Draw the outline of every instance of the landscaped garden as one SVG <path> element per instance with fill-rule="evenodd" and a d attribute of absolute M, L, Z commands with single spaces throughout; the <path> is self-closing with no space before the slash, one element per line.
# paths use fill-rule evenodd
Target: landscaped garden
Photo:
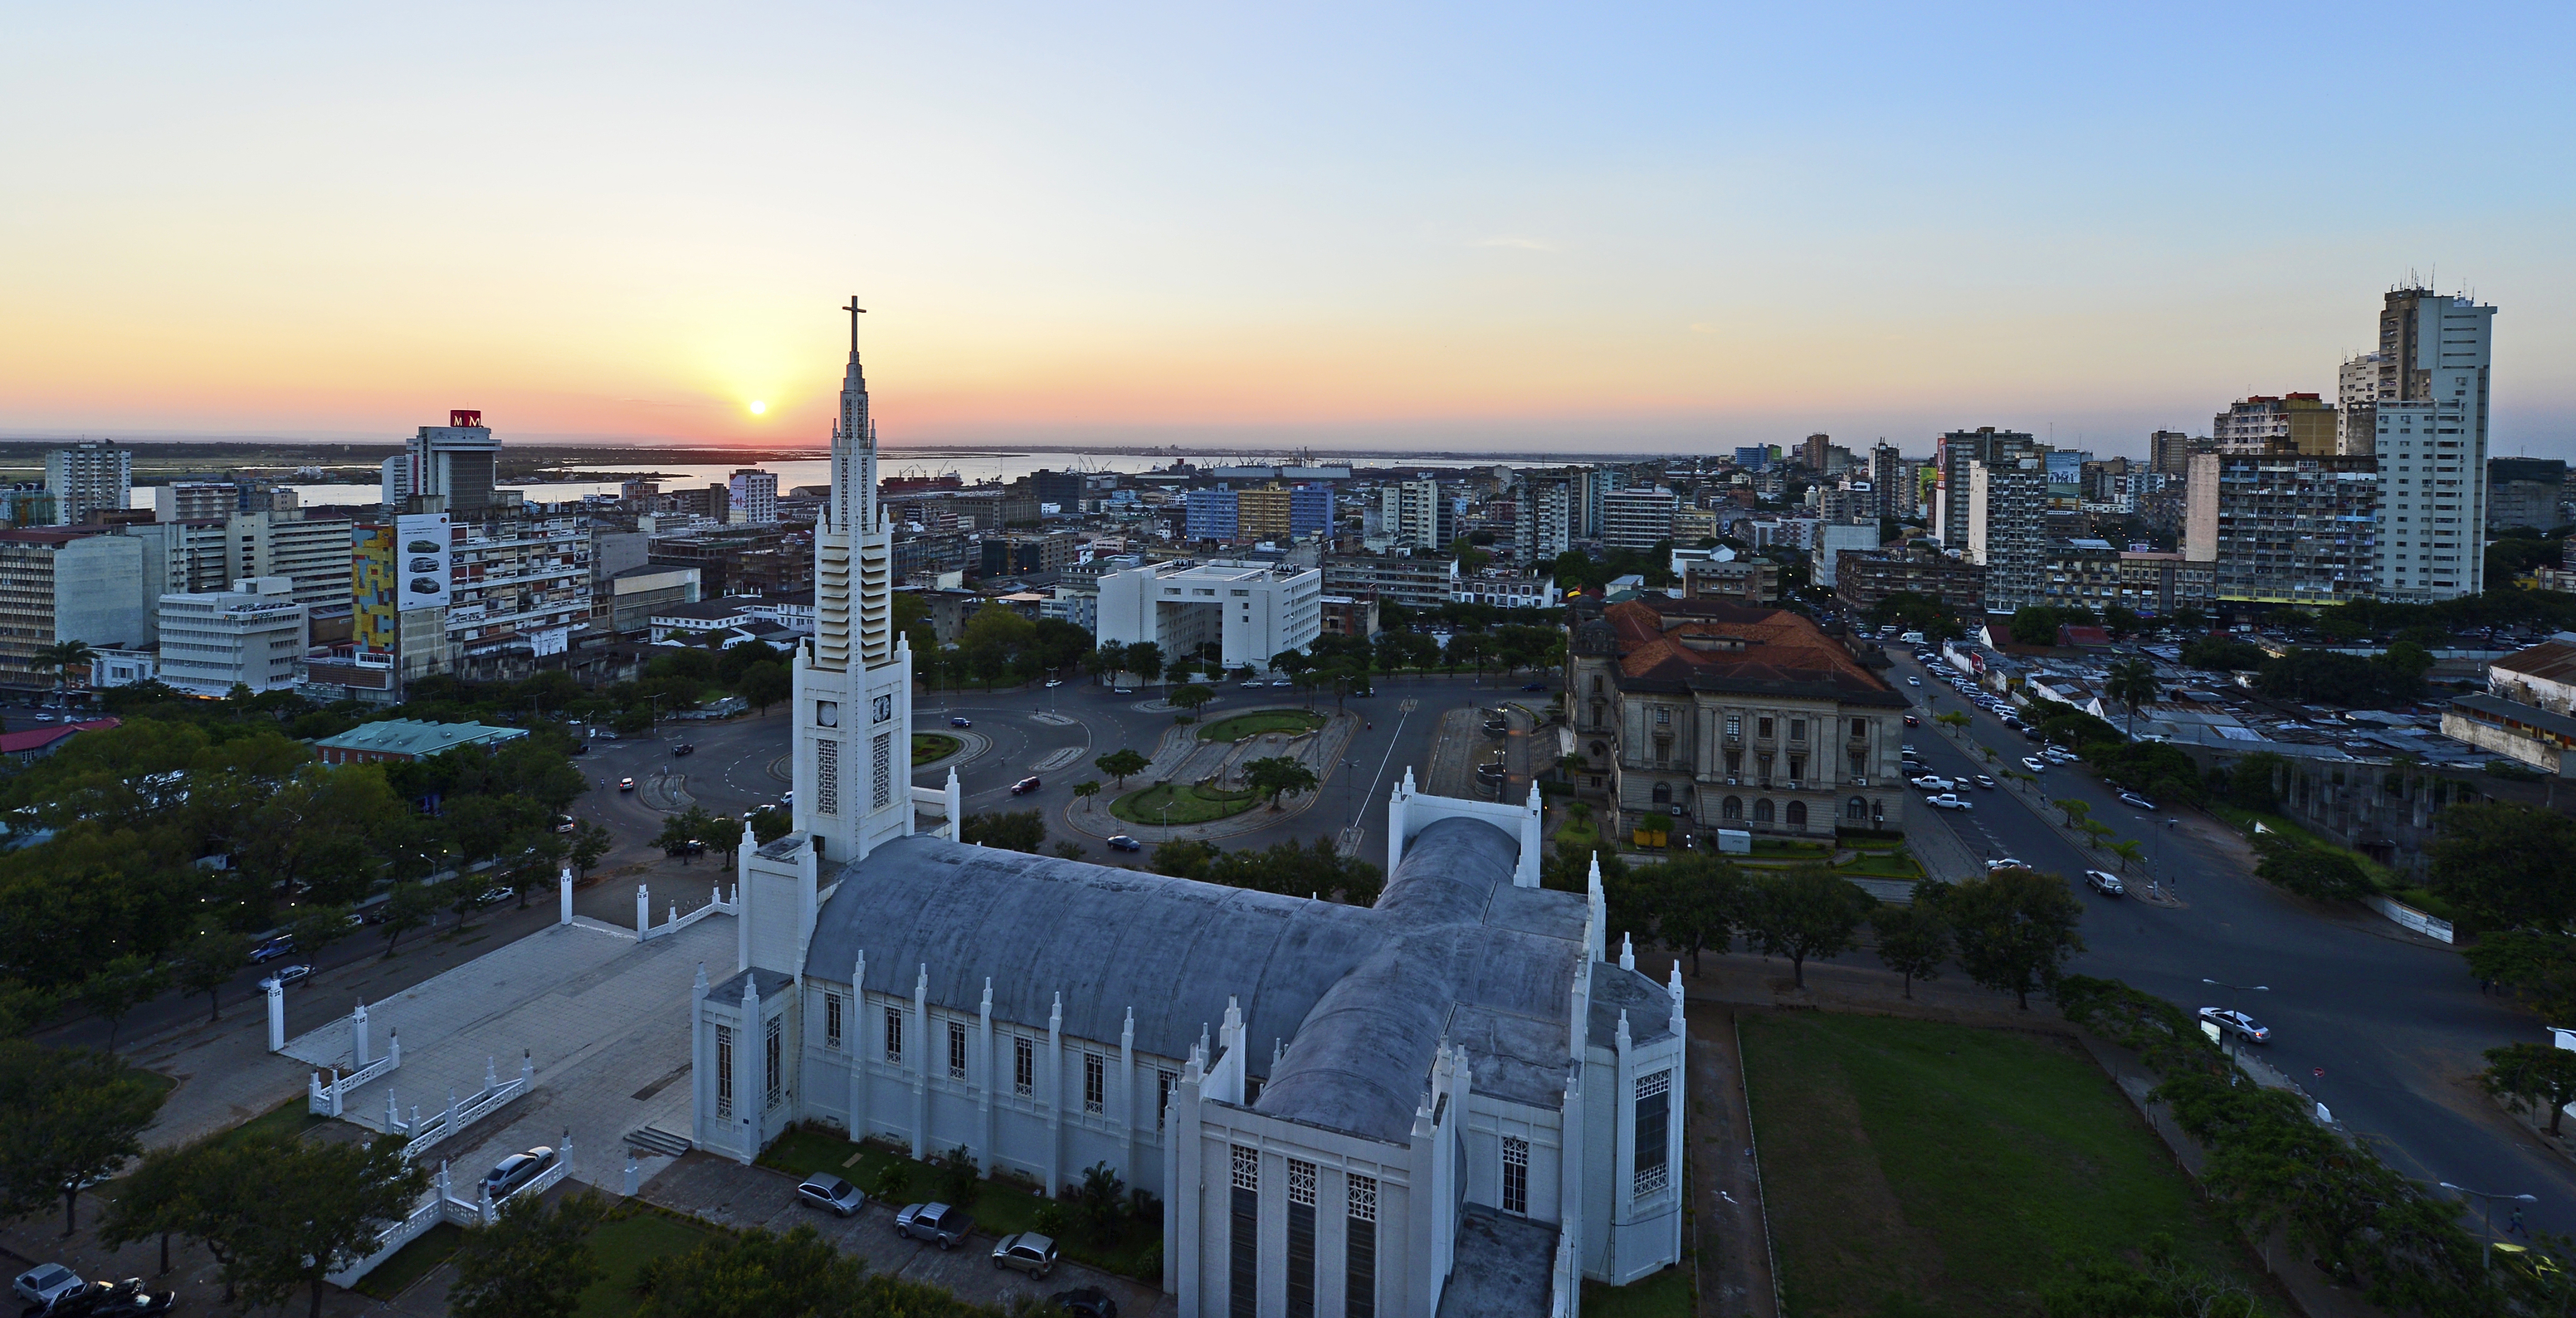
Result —
<path fill-rule="evenodd" d="M 1328 720 L 1324 714 L 1301 710 L 1274 709 L 1252 711 L 1231 716 L 1200 728 L 1200 740 L 1230 742 L 1269 732 L 1305 733 L 1323 727 Z"/>
<path fill-rule="evenodd" d="M 916 769 L 931 764 L 955 754 L 961 749 L 962 743 L 960 739 L 943 734 L 931 733 L 912 733 L 911 737 L 913 762 Z"/>
<path fill-rule="evenodd" d="M 2041 1292 L 2069 1277 L 2070 1265 L 2089 1256 L 2135 1263 L 2152 1236 L 2170 1236 L 2179 1261 L 2264 1293 L 2226 1227 L 2205 1210 L 2186 1177 L 2109 1078 L 2074 1043 L 2025 1034 L 1876 1016 L 1796 1013 L 1743 1018 L 1744 1065 L 1787 1311 L 1807 1315 L 2039 1314 Z"/>
<path fill-rule="evenodd" d="M 1175 825 L 1207 822 L 1237 815 L 1263 802 L 1261 794 L 1251 790 L 1230 791 L 1193 784 L 1160 784 L 1127 793 L 1114 800 L 1109 808 L 1114 817 L 1134 823 Z"/>

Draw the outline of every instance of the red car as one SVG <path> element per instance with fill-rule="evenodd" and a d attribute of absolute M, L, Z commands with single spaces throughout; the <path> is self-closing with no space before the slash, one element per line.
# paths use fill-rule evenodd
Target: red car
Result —
<path fill-rule="evenodd" d="M 1038 790 L 1041 785 L 1041 780 L 1034 775 L 1023 779 L 1013 785 L 1010 790 L 1013 795 L 1022 795 Z"/>

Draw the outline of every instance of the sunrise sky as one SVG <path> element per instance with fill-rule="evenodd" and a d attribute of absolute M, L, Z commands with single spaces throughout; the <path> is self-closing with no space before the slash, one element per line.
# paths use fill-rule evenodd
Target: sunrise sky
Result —
<path fill-rule="evenodd" d="M 2496 303 L 2496 454 L 2576 455 L 2576 84 L 2562 64 L 2576 26 L 2566 5 L 2079 6 L 517 5 L 16 5 L 0 39 L 0 437 L 246 435 L 390 440 L 470 406 L 513 440 L 821 442 L 840 372 L 843 299 L 859 295 L 881 428 L 888 442 L 1698 450 L 1826 433 L 1921 451 L 1939 429 L 1997 423 L 2124 453 L 2161 425 L 2205 433 L 2211 413 L 2241 394 L 2332 389 L 2339 356 L 2369 346 L 2380 292 L 2413 270 Z"/>

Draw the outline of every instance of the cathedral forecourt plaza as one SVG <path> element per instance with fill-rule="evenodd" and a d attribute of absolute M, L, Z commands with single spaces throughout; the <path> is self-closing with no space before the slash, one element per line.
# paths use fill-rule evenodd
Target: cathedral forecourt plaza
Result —
<path fill-rule="evenodd" d="M 693 1138 L 701 1149 L 743 1161 L 802 1121 L 892 1142 L 923 1158 L 963 1146 L 987 1173 L 1008 1168 L 1056 1191 L 1098 1162 L 1162 1199 L 1163 1285 L 1185 1318 L 1431 1318 L 1435 1315 L 1576 1315 L 1583 1278 L 1625 1284 L 1680 1258 L 1685 1024 L 1678 963 L 1664 984 L 1607 955 L 1598 870 L 1587 896 L 1540 888 L 1541 808 L 1421 795 L 1409 773 L 1391 795 L 1387 886 L 1372 908 L 1306 900 L 956 842 L 957 790 L 910 786 L 911 652 L 892 626 L 891 525 L 876 503 L 877 449 L 856 342 L 856 300 L 826 523 L 817 528 L 817 635 L 794 658 L 795 831 L 740 858 L 735 973 L 692 994 Z M 936 831 L 915 831 L 916 805 L 939 807 Z"/>

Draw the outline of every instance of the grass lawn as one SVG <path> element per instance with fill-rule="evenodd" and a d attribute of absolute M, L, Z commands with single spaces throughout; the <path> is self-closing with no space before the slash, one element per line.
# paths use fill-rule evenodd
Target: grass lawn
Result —
<path fill-rule="evenodd" d="M 2185 1258 L 2253 1282 L 2226 1228 L 2202 1210 L 2186 1177 L 2109 1079 L 2074 1045 L 2015 1033 L 1873 1016 L 1797 1013 L 1743 1018 L 1744 1058 L 1787 1311 L 1808 1318 L 1838 1315 L 2037 1315 L 2036 1295 L 2069 1260 L 2096 1252 L 2128 1257 L 2150 1233 L 2169 1232 Z"/>
<path fill-rule="evenodd" d="M 1329 720 L 1322 714 L 1300 710 L 1275 709 L 1254 711 L 1225 718 L 1201 728 L 1198 735 L 1201 740 L 1231 742 L 1265 732 L 1302 733 L 1322 727 Z"/>
<path fill-rule="evenodd" d="M 1921 866 L 1904 850 L 1888 852 L 1862 852 L 1851 861 L 1837 867 L 1837 872 L 1857 876 L 1898 879 L 1915 879 L 1925 876 Z"/>
<path fill-rule="evenodd" d="M 1261 804 L 1262 796 L 1249 790 L 1234 792 L 1207 789 L 1195 784 L 1167 784 L 1140 789 L 1117 798 L 1109 806 L 1112 815 L 1130 822 L 1146 824 L 1185 824 L 1211 821 L 1236 815 Z M 1171 804 L 1168 813 L 1162 808 L 1167 801 Z"/>
<path fill-rule="evenodd" d="M 942 734 L 911 733 L 913 761 L 916 767 L 927 765 L 956 754 L 963 744 L 958 738 Z"/>
<path fill-rule="evenodd" d="M 2341 853 L 2352 858 L 2377 888 L 2393 894 L 2401 886 L 2397 875 L 2386 866 L 2359 852 L 2346 847 L 2285 817 L 2248 810 L 2224 803 L 2213 803 L 2207 809 L 2251 839 L 2255 823 L 2259 822 L 2268 830 L 2284 833 L 2321 849 Z"/>
<path fill-rule="evenodd" d="M 300 1095 L 225 1132 L 221 1139 L 227 1142 L 236 1142 L 267 1135 L 299 1135 L 331 1119 L 309 1113 L 306 1097 Z"/>
<path fill-rule="evenodd" d="M 573 1318 L 628 1318 L 638 1305 L 634 1287 L 643 1264 L 651 1258 L 684 1253 L 715 1236 L 713 1229 L 697 1226 L 677 1217 L 647 1210 L 642 1210 L 601 1223 L 588 1240 L 602 1274 L 583 1292 Z"/>
<path fill-rule="evenodd" d="M 440 1222 L 358 1280 L 354 1288 L 360 1293 L 382 1301 L 389 1301 L 452 1256 L 464 1238 L 464 1229 L 450 1222 Z"/>
<path fill-rule="evenodd" d="M 1760 857 L 1791 857 L 1821 859 L 1830 856 L 1835 848 L 1826 844 L 1770 838 L 1757 838 L 1752 841 L 1752 855 Z"/>
<path fill-rule="evenodd" d="M 890 1167 L 903 1167 L 910 1178 L 906 1199 L 892 1206 L 931 1199 L 940 1173 L 928 1165 L 874 1145 L 856 1145 L 831 1134 L 796 1129 L 780 1137 L 758 1160 L 761 1165 L 803 1176 L 826 1171 L 842 1176 L 875 1198 L 880 1176 Z M 1159 1218 L 1149 1223 L 1131 1223 L 1119 1238 L 1101 1245 L 1064 1237 L 1058 1244 L 1066 1257 L 1124 1275 L 1159 1283 L 1159 1254 L 1153 1272 L 1143 1272 L 1147 1251 L 1161 1241 Z M 981 1229 L 997 1236 L 1035 1229 L 1038 1210 L 1050 1201 L 1019 1186 L 986 1179 L 970 1211 Z"/>
<path fill-rule="evenodd" d="M 1687 1266 L 1674 1266 L 1625 1286 L 1612 1286 L 1589 1280 L 1582 1282 L 1581 1311 L 1587 1318 L 1690 1318 L 1695 1311 L 1690 1276 Z"/>

